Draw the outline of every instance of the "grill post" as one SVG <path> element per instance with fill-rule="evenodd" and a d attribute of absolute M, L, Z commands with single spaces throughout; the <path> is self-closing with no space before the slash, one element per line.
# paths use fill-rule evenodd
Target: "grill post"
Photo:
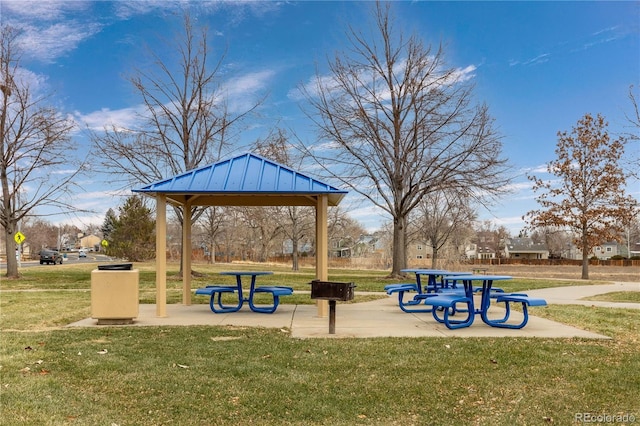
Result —
<path fill-rule="evenodd" d="M 351 301 L 354 297 L 354 288 L 356 287 L 354 283 L 321 281 L 319 280 L 314 280 L 310 283 L 312 287 L 311 298 L 314 299 L 328 300 L 329 304 L 329 334 L 335 334 L 336 301 Z"/>
<path fill-rule="evenodd" d="M 336 306 L 336 300 L 329 300 L 329 334 L 335 334 L 335 326 Z"/>

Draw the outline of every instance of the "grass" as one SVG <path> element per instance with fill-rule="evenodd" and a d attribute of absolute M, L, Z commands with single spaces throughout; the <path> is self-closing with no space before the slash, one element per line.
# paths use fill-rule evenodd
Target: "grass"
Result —
<path fill-rule="evenodd" d="M 640 415 L 640 401 L 636 395 L 640 385 L 640 310 L 552 305 L 534 314 L 610 336 L 611 340 L 507 338 L 445 338 L 291 339 L 286 331 L 237 327 L 112 327 L 68 329 L 59 326 L 89 316 L 90 299 L 88 270 L 69 266 L 67 270 L 47 268 L 26 269 L 22 281 L 2 280 L 0 299 L 0 425 L 159 425 L 163 424 L 216 425 L 254 424 L 269 425 L 454 425 L 573 424 L 575 413 Z M 331 280 L 356 282 L 359 290 L 381 290 L 386 281 L 380 271 L 330 271 Z M 293 273 L 284 269 L 269 277 L 271 284 L 293 285 L 298 290 L 307 290 L 312 271 Z M 154 276 L 150 265 L 141 265 L 141 292 L 153 290 Z M 226 282 L 215 276 L 215 269 L 196 266 L 211 276 L 196 280 L 197 284 Z M 527 290 L 528 280 L 517 280 L 506 291 Z M 556 280 L 535 280 L 536 286 L 559 286 Z M 179 294 L 181 282 L 170 279 L 168 285 Z M 7 288 L 33 290 L 8 293 Z"/>
<path fill-rule="evenodd" d="M 584 300 L 601 301 L 617 302 L 636 303 L 640 303 L 640 292 L 613 292 L 609 293 L 589 297 Z"/>

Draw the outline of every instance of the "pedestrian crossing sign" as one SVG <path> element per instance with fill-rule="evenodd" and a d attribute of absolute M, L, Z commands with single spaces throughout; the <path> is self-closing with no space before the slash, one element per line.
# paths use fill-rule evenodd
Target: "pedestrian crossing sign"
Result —
<path fill-rule="evenodd" d="M 24 234 L 19 231 L 14 235 L 14 239 L 17 244 L 22 244 L 25 240 L 26 238 Z"/>

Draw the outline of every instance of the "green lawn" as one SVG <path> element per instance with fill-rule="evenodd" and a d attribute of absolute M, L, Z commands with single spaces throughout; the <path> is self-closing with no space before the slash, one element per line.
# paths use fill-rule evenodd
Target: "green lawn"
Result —
<path fill-rule="evenodd" d="M 551 305 L 535 314 L 610 336 L 610 340 L 502 338 L 445 338 L 291 339 L 286 331 L 240 327 L 111 327 L 67 329 L 60 326 L 90 315 L 90 270 L 65 265 L 59 267 L 25 269 L 23 280 L 1 280 L 0 287 L 0 425 L 231 425 L 242 424 L 279 425 L 512 425 L 573 424 L 576 413 L 619 415 L 631 414 L 640 422 L 640 341 L 640 310 Z M 330 271 L 330 280 L 357 282 L 357 290 L 380 291 L 387 282 L 382 271 Z M 262 281 L 307 290 L 314 271 L 294 272 L 269 266 L 276 273 Z M 209 276 L 195 281 L 194 288 L 202 284 L 227 282 L 214 273 L 230 265 L 195 266 Z M 153 293 L 154 275 L 151 265 L 137 265 L 141 270 L 141 292 Z M 535 286 L 527 280 L 513 280 L 506 291 L 525 290 Z M 536 288 L 575 283 L 535 279 Z M 178 300 L 181 281 L 170 279 L 171 299 Z M 7 289 L 39 290 L 15 292 Z"/>
<path fill-rule="evenodd" d="M 605 294 L 593 296 L 585 299 L 586 300 L 600 301 L 619 302 L 636 303 L 640 303 L 640 292 L 613 292 Z"/>

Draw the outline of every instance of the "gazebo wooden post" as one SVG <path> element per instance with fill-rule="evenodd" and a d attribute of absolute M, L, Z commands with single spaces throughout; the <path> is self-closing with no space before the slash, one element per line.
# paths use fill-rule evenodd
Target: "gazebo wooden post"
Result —
<path fill-rule="evenodd" d="M 159 193 L 156 196 L 156 285 L 156 317 L 166 317 L 166 229 L 166 212 L 167 202 L 165 194 Z"/>
<path fill-rule="evenodd" d="M 191 203 L 187 201 L 188 202 L 184 205 L 183 214 L 182 259 L 183 267 L 183 290 L 182 299 L 184 305 L 191 305 L 191 272 L 192 266 L 191 259 L 192 261 L 191 232 Z"/>
<path fill-rule="evenodd" d="M 328 208 L 328 195 L 319 195 L 317 199 L 316 212 L 316 279 L 323 281 L 328 281 L 328 216 L 327 212 Z M 328 311 L 328 300 L 316 300 L 317 311 L 317 315 L 322 318 L 326 318 Z"/>

